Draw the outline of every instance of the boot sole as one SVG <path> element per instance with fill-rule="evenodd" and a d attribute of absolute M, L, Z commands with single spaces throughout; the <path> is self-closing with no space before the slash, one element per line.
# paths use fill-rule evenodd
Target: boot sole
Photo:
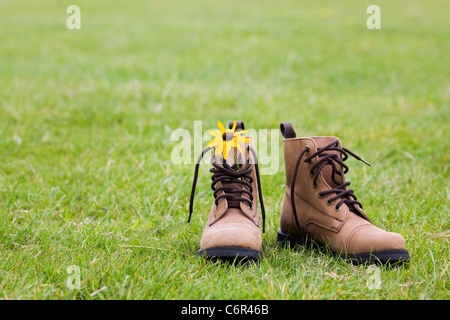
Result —
<path fill-rule="evenodd" d="M 204 249 L 200 249 L 197 254 L 200 257 L 204 257 L 209 260 L 220 260 L 234 262 L 241 262 L 249 260 L 255 261 L 259 261 L 263 259 L 263 255 L 260 251 L 248 248 L 238 247 L 218 246 Z"/>
<path fill-rule="evenodd" d="M 311 245 L 317 247 L 322 250 L 326 249 L 332 256 L 342 258 L 342 259 L 355 265 L 368 264 L 392 265 L 397 264 L 399 265 L 403 263 L 409 262 L 410 259 L 408 251 L 399 249 L 391 250 L 386 250 L 366 253 L 348 254 L 340 254 L 333 251 L 327 246 L 321 244 L 309 238 L 306 243 L 299 238 L 292 235 L 285 234 L 281 230 L 277 230 L 277 244 L 288 244 L 291 249 L 293 249 L 298 246 L 302 246 Z"/>

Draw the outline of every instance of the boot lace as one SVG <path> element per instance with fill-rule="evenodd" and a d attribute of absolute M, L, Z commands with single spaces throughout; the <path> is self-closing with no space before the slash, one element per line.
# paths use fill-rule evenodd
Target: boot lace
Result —
<path fill-rule="evenodd" d="M 226 199 L 228 202 L 228 207 L 235 208 L 240 208 L 240 202 L 245 202 L 252 210 L 253 206 L 253 189 L 252 185 L 253 181 L 251 174 L 253 170 L 252 166 L 248 160 L 246 165 L 239 166 L 236 164 L 230 165 L 224 161 L 220 165 L 216 163 L 216 157 L 212 155 L 211 160 L 212 167 L 210 171 L 212 174 L 211 181 L 212 179 L 211 188 L 213 191 L 215 205 L 218 206 L 221 199 Z M 261 185 L 256 151 L 247 144 L 247 150 L 251 152 L 255 161 L 254 165 L 257 181 L 257 185 L 263 225 L 262 232 L 265 233 L 265 212 L 261 188 Z M 205 154 L 213 148 L 208 147 L 203 150 L 196 163 L 190 199 L 188 223 L 190 222 L 193 211 L 193 205 L 196 185 L 197 183 L 199 167 L 201 161 Z M 221 187 L 216 187 L 217 182 L 221 182 Z M 242 197 L 242 194 L 246 194 L 250 198 Z"/>
<path fill-rule="evenodd" d="M 318 197 L 322 197 L 328 194 L 336 194 L 326 201 L 327 205 L 332 205 L 335 200 L 340 199 L 334 208 L 338 212 L 344 203 L 353 211 L 357 211 L 351 207 L 357 205 L 362 209 L 362 204 L 357 199 L 353 192 L 353 189 L 346 189 L 351 184 L 349 181 L 342 183 L 336 179 L 341 176 L 342 172 L 338 169 L 337 164 L 341 166 L 345 175 L 348 172 L 349 168 L 344 162 L 348 159 L 349 155 L 362 162 L 370 166 L 372 165 L 348 149 L 339 146 L 339 140 L 337 139 L 324 147 L 318 148 L 316 152 L 307 157 L 303 161 L 308 164 L 315 156 L 319 157 L 319 159 L 311 168 L 310 175 L 314 177 L 313 182 L 313 187 L 317 187 L 317 181 L 323 168 L 330 165 L 332 169 L 331 178 L 336 187 L 318 193 Z M 295 192 L 295 183 L 298 171 L 299 165 L 305 153 L 309 151 L 309 146 L 306 146 L 299 155 L 294 170 L 293 177 L 291 183 L 291 202 L 293 210 L 295 223 L 302 239 L 305 239 L 297 217 L 295 202 L 294 198 Z M 327 153 L 327 151 L 338 151 L 342 156 L 342 160 L 337 153 Z"/>

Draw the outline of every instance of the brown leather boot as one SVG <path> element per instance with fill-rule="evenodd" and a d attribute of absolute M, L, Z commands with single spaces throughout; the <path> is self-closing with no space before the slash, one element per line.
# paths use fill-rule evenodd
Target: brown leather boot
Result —
<path fill-rule="evenodd" d="M 204 256 L 208 259 L 235 260 L 249 259 L 254 260 L 260 260 L 263 256 L 262 250 L 261 221 L 257 200 L 258 195 L 261 207 L 263 227 L 264 232 L 265 213 L 261 190 L 260 179 L 256 153 L 254 149 L 253 138 L 249 137 L 248 143 L 240 145 L 241 152 L 235 148 L 231 151 L 235 156 L 228 156 L 226 162 L 221 155 L 212 155 L 211 160 L 212 168 L 210 169 L 212 182 L 211 187 L 213 191 L 214 201 L 208 217 L 200 243 L 199 256 Z M 193 200 L 198 174 L 199 165 L 204 155 L 213 148 L 207 147 L 202 153 L 198 160 L 196 165 L 190 201 L 189 223 L 193 210 Z M 243 122 L 237 122 L 236 131 L 245 129 Z M 233 126 L 233 122 L 230 122 L 230 130 Z"/>
<path fill-rule="evenodd" d="M 405 239 L 399 234 L 385 231 L 375 226 L 362 210 L 362 206 L 354 194 L 352 189 L 347 188 L 351 183 L 345 180 L 344 175 L 349 169 L 345 162 L 350 155 L 366 164 L 370 165 L 348 149 L 342 147 L 339 139 L 334 137 L 311 137 L 297 138 L 291 123 L 282 123 L 280 127 L 285 140 L 283 139 L 286 179 L 286 190 L 282 206 L 280 218 L 280 228 L 277 235 L 277 242 L 283 242 L 288 241 L 291 247 L 304 244 L 309 239 L 320 245 L 328 246 L 334 254 L 357 264 L 368 262 L 383 263 L 393 263 L 401 261 L 409 261 L 409 255 L 405 248 Z"/>

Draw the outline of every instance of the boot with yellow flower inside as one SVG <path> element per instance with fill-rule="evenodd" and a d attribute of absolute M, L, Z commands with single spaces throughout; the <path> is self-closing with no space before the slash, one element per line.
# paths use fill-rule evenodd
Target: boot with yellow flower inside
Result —
<path fill-rule="evenodd" d="M 196 164 L 190 199 L 190 209 L 188 223 L 191 218 L 193 210 L 193 203 L 200 162 L 207 153 L 211 152 L 211 187 L 214 199 L 201 239 L 198 255 L 210 259 L 215 259 L 236 261 L 249 260 L 259 261 L 263 258 L 261 228 L 264 233 L 265 212 L 263 203 L 257 157 L 254 147 L 253 137 L 244 137 L 245 130 L 243 122 L 239 121 L 229 123 L 229 130 L 225 129 L 222 123 L 218 122 L 219 131 L 210 131 L 214 138 L 203 151 Z M 258 197 L 261 208 L 261 216 L 257 201 Z"/>

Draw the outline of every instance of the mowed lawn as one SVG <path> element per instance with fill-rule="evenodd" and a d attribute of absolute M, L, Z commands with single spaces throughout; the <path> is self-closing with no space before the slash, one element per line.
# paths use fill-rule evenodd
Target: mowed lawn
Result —
<path fill-rule="evenodd" d="M 4 1 L 0 1 L 0 298 L 7 299 L 449 299 L 450 287 L 449 213 L 450 81 L 450 3 L 443 1 L 311 1 L 75 1 L 81 10 L 81 30 L 67 30 L 67 8 L 73 1 Z M 279 141 L 279 168 L 276 174 L 261 176 L 267 215 L 266 232 L 263 237 L 265 259 L 260 264 L 238 265 L 207 262 L 196 256 L 203 227 L 212 203 L 208 165 L 202 165 L 191 224 L 186 224 L 194 164 L 174 164 L 170 155 L 177 142 L 170 139 L 173 131 L 179 128 L 194 132 L 194 121 L 202 121 L 203 130 L 233 120 L 244 120 L 246 127 L 257 130 L 278 129 L 280 122 L 291 121 L 299 136 L 330 135 L 340 137 L 343 145 L 373 164 L 371 168 L 349 158 L 350 170 L 347 177 L 370 219 L 379 227 L 404 235 L 412 261 L 405 267 L 375 269 L 367 266 L 354 266 L 310 248 L 289 251 L 277 246 L 275 240 L 284 188 L 284 166 L 281 137 Z M 373 3 L 381 8 L 381 30 L 368 30 L 366 8 Z M 78 267 L 79 286 L 74 276 Z"/>

